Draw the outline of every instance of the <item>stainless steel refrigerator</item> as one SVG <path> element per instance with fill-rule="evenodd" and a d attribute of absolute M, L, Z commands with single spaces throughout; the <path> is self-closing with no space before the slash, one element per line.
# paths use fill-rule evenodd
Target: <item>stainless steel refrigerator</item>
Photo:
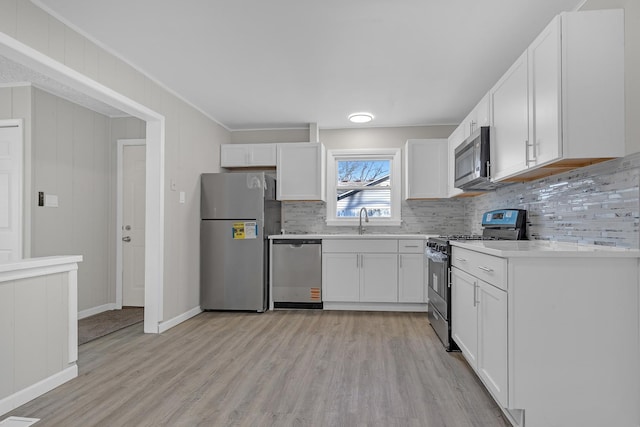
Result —
<path fill-rule="evenodd" d="M 248 173 L 218 173 L 201 175 L 201 228 L 200 239 L 201 257 L 200 261 L 201 309 L 206 310 L 239 310 L 264 312 L 268 306 L 268 245 L 265 239 L 269 234 L 279 234 L 281 226 L 281 204 L 276 199 L 275 179 L 261 171 Z"/>

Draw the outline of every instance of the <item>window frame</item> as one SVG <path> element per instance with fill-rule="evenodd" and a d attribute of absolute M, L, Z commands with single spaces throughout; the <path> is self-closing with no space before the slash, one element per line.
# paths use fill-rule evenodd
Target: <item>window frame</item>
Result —
<path fill-rule="evenodd" d="M 359 217 L 336 217 L 337 201 L 337 162 L 341 160 L 390 160 L 390 187 L 390 202 L 391 218 L 370 217 L 367 226 L 401 226 L 401 195 L 402 191 L 401 172 L 401 148 L 392 149 L 335 149 L 327 151 L 327 202 L 326 225 L 331 226 L 359 226 Z"/>

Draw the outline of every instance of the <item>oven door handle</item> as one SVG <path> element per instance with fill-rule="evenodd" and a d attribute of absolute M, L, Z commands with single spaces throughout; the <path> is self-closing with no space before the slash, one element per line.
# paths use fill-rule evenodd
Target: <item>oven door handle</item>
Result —
<path fill-rule="evenodd" d="M 434 262 L 436 262 L 443 263 L 448 261 L 448 257 L 447 254 L 437 251 L 432 250 L 431 248 L 427 248 L 425 251 L 425 256 L 430 260 Z"/>

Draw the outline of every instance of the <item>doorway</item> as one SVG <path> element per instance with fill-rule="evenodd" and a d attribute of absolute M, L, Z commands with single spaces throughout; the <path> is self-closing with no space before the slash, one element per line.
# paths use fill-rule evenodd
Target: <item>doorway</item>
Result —
<path fill-rule="evenodd" d="M 144 329 L 145 333 L 158 333 L 171 326 L 163 326 L 164 254 L 164 155 L 165 121 L 164 116 L 145 106 L 83 75 L 61 63 L 0 31 L 0 55 L 58 83 L 93 99 L 115 108 L 126 114 L 146 121 L 146 172 L 145 265 L 145 296 Z"/>
<path fill-rule="evenodd" d="M 22 258 L 22 248 L 23 244 L 22 233 L 22 222 L 23 190 L 22 186 L 23 166 L 23 123 L 21 119 L 0 120 L 0 262 L 16 261 Z"/>
<path fill-rule="evenodd" d="M 117 247 L 116 296 L 116 308 L 129 307 L 145 307 L 145 242 L 146 152 L 146 141 L 142 139 L 125 139 L 117 141 L 117 202 L 116 237 Z"/>

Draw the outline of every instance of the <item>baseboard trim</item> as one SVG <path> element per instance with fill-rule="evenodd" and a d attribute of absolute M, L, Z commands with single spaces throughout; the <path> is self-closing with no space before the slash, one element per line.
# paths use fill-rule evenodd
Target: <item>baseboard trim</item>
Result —
<path fill-rule="evenodd" d="M 78 320 L 88 317 L 101 313 L 106 311 L 115 310 L 117 307 L 115 303 L 110 303 L 94 307 L 84 310 L 78 312 Z"/>
<path fill-rule="evenodd" d="M 162 322 L 158 325 L 158 333 L 162 333 L 175 326 L 201 313 L 202 311 L 201 307 L 198 306 L 191 309 L 186 312 L 166 321 Z"/>
<path fill-rule="evenodd" d="M 378 303 L 336 302 L 325 302 L 323 304 L 323 310 L 340 310 L 363 311 L 381 311 L 404 312 L 427 312 L 428 306 L 426 303 Z"/>
<path fill-rule="evenodd" d="M 22 405 L 40 396 L 65 383 L 78 376 L 78 367 L 74 364 L 61 371 L 4 398 L 0 400 L 0 415 L 5 414 Z"/>

